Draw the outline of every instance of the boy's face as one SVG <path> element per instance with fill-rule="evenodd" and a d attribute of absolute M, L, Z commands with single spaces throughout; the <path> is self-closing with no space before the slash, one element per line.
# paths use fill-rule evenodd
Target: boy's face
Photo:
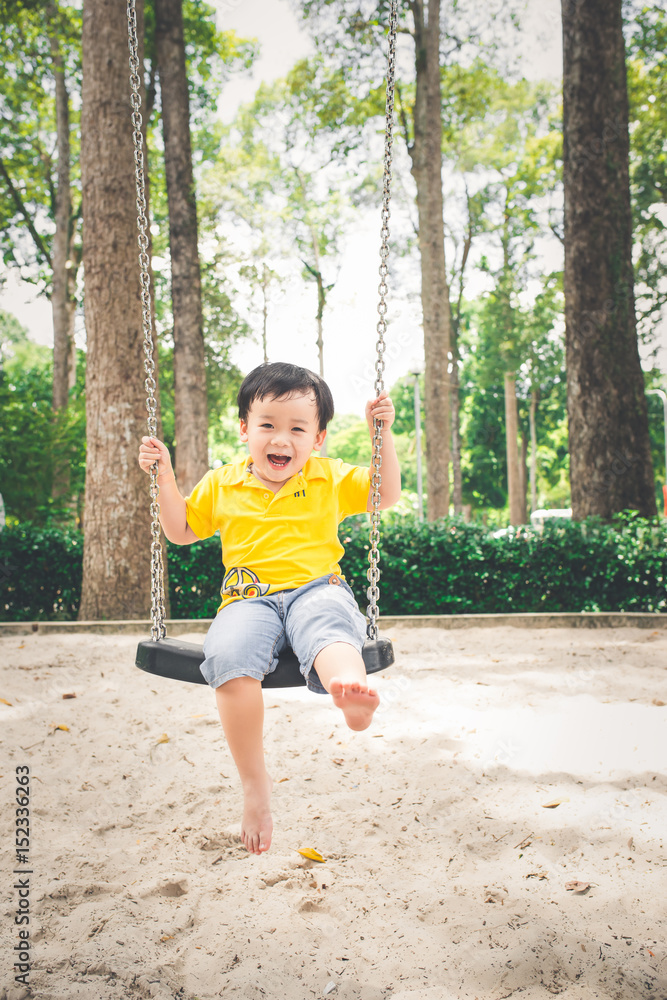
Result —
<path fill-rule="evenodd" d="M 311 393 L 277 398 L 266 397 L 262 400 L 254 400 L 249 409 L 247 422 L 240 420 L 240 436 L 242 441 L 247 441 L 255 472 L 270 483 L 282 484 L 299 472 L 313 451 L 320 449 L 326 436 L 326 430 L 320 431 L 315 393 Z"/>

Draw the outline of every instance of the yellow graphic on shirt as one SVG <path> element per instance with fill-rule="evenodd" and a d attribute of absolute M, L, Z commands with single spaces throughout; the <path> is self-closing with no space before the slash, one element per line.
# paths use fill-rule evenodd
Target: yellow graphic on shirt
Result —
<path fill-rule="evenodd" d="M 221 594 L 230 597 L 251 598 L 267 594 L 270 588 L 270 584 L 262 584 L 256 574 L 246 567 L 236 567 L 228 571 L 223 580 Z"/>

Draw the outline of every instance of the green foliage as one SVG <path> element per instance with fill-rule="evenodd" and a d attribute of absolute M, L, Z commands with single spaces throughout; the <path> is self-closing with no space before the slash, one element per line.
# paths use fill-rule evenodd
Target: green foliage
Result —
<path fill-rule="evenodd" d="M 0 534 L 0 621 L 65 621 L 76 620 L 80 596 L 82 576 L 83 540 L 81 533 L 73 529 L 49 528 L 26 524 L 6 527 Z"/>
<path fill-rule="evenodd" d="M 55 74 L 52 41 L 62 61 L 66 88 L 79 91 L 81 82 L 80 36 L 81 32 L 81 13 L 76 4 L 58 3 L 13 4 L 8 16 L 0 20 L 0 45 L 3 55 L 0 66 L 0 247 L 5 265 L 18 269 L 23 279 L 37 284 L 41 292 L 48 291 L 51 284 L 51 251 L 55 218 L 58 161 L 56 149 Z M 79 102 L 70 102 L 71 136 L 71 181 L 73 202 L 80 206 L 80 173 L 78 167 L 79 140 L 78 136 Z M 71 226 L 76 230 L 79 213 L 75 206 Z"/>
<path fill-rule="evenodd" d="M 84 356 L 79 359 L 77 384 L 70 397 L 70 405 L 65 411 L 54 414 L 52 410 L 52 351 L 28 341 L 25 333 L 8 314 L 0 314 L 0 474 L 0 487 L 8 518 L 45 525 L 73 518 L 71 504 L 83 494 L 85 478 L 85 443 Z M 51 496 L 54 470 L 65 464 L 70 466 L 70 493 L 56 501 Z"/>
<path fill-rule="evenodd" d="M 546 523 L 543 534 L 524 529 L 496 539 L 478 524 L 467 524 L 456 517 L 432 523 L 420 523 L 413 517 L 384 516 L 382 530 L 380 612 L 387 615 L 598 611 L 667 612 L 667 520 L 645 520 L 631 513 L 619 516 L 611 526 L 593 518 L 583 522 Z M 78 532 L 23 526 L 7 527 L 0 535 L 0 621 L 75 620 L 81 580 L 82 541 Z M 167 546 L 172 617 L 179 618 L 211 618 L 216 614 L 223 573 L 219 538 L 215 536 L 191 546 Z M 347 518 L 339 530 L 346 553 L 340 565 L 361 607 L 365 610 L 369 543 L 367 517 Z"/>
<path fill-rule="evenodd" d="M 655 4 L 641 6 L 633 18 L 627 46 L 628 90 L 630 109 L 630 169 L 633 210 L 633 232 L 635 244 L 639 251 L 636 255 L 636 299 L 640 331 L 647 339 L 660 322 L 663 309 L 667 299 L 667 135 L 667 114 L 664 96 L 667 91 L 667 12 Z"/>
<path fill-rule="evenodd" d="M 411 518 L 385 518 L 382 532 L 381 579 L 381 613 L 395 615 L 583 611 L 645 611 L 664 612 L 667 608 L 667 522 L 663 519 L 648 521 L 630 515 L 611 526 L 598 521 L 547 523 L 542 535 L 527 529 L 496 539 L 481 526 L 453 518 L 422 524 Z M 348 519 L 340 534 L 347 551 L 341 566 L 360 603 L 364 604 L 368 550 L 367 525 L 360 521 L 351 525 Z"/>

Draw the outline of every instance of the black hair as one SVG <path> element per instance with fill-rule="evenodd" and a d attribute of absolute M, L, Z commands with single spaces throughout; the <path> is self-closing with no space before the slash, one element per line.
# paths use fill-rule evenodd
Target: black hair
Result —
<path fill-rule="evenodd" d="M 307 394 L 312 391 L 315 395 L 318 414 L 320 432 L 324 430 L 334 414 L 334 406 L 332 394 L 327 384 L 320 376 L 309 370 L 289 363 L 277 362 L 262 364 L 254 369 L 244 378 L 237 396 L 237 403 L 239 410 L 239 418 L 247 422 L 250 406 L 257 399 L 262 400 L 266 397 L 279 398 Z"/>

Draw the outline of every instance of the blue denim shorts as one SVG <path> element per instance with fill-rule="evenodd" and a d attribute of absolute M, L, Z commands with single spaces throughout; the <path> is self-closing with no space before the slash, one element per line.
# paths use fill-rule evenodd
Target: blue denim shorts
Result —
<path fill-rule="evenodd" d="M 357 604 L 350 586 L 338 575 L 326 575 L 295 589 L 280 591 L 269 595 L 235 600 L 219 611 L 208 632 L 204 644 L 205 658 L 200 668 L 205 680 L 214 689 L 232 678 L 247 676 L 261 680 L 276 668 L 280 652 L 289 644 L 295 653 L 309 689 L 318 693 L 327 694 L 312 666 L 316 656 L 326 646 L 339 641 L 350 643 L 361 653 L 366 637 L 366 621 Z"/>

